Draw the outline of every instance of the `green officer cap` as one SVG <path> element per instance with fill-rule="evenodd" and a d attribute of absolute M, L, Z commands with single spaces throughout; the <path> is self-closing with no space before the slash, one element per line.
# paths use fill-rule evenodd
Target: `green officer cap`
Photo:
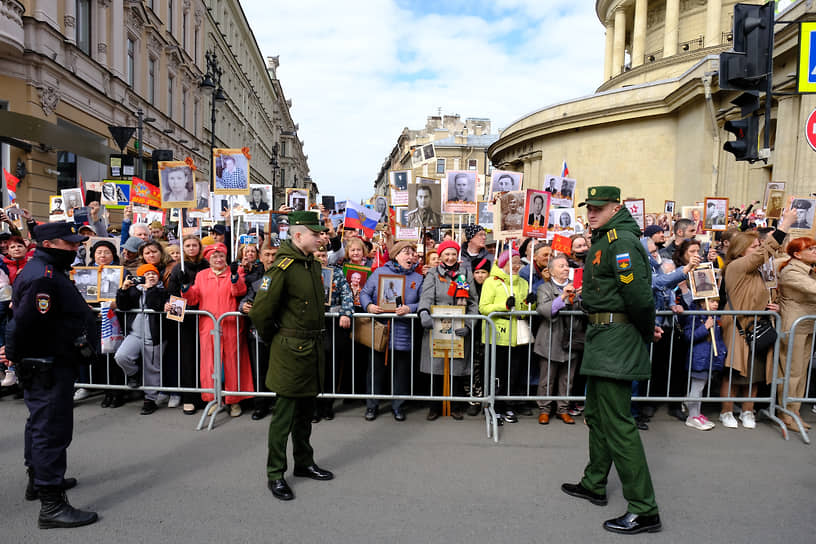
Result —
<path fill-rule="evenodd" d="M 596 186 L 594 187 L 589 187 L 586 201 L 579 204 L 579 207 L 587 205 L 598 206 L 603 206 L 611 202 L 620 203 L 620 190 L 618 187 L 610 186 Z"/>
<path fill-rule="evenodd" d="M 290 226 L 297 225 L 302 225 L 307 227 L 314 232 L 324 232 L 328 230 L 328 228 L 322 225 L 319 220 L 318 214 L 312 211 L 297 211 L 295 212 L 291 212 L 288 216 Z"/>

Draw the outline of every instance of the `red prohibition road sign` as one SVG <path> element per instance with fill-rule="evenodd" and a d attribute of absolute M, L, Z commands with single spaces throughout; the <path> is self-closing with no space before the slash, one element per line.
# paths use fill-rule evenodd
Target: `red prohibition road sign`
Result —
<path fill-rule="evenodd" d="M 814 110 L 809 116 L 806 122 L 805 133 L 806 139 L 811 148 L 816 152 L 816 110 Z"/>

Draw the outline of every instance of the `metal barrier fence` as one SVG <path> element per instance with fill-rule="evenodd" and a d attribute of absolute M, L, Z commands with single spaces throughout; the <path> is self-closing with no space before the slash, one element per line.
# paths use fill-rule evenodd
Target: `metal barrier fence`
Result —
<path fill-rule="evenodd" d="M 785 333 L 784 344 L 785 349 L 784 372 L 781 389 L 779 404 L 791 417 L 798 427 L 801 438 L 805 443 L 810 444 L 807 428 L 796 409 L 788 410 L 788 404 L 794 404 L 797 409 L 799 404 L 807 402 L 812 403 L 816 412 L 816 384 L 813 379 L 813 373 L 816 372 L 814 356 L 816 352 L 816 315 L 806 315 L 798 318 L 792 323 L 790 330 Z M 805 325 L 808 321 L 813 321 L 809 328 Z"/>

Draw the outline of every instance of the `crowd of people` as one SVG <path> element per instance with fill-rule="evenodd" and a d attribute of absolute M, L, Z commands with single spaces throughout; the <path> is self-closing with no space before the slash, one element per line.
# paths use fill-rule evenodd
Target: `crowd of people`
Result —
<path fill-rule="evenodd" d="M 579 270 L 592 265 L 590 228 L 570 238 L 570 251 L 556 251 L 548 241 L 531 239 L 488 244 L 488 233 L 480 225 L 424 233 L 421 243 L 393 239 L 383 230 L 367 241 L 356 230 L 335 231 L 327 211 L 321 210 L 328 229 L 315 256 L 330 271 L 331 287 L 325 309 L 338 317 L 326 317 L 325 355 L 329 365 L 322 382 L 322 393 L 369 395 L 362 416 L 370 422 L 379 416 L 381 404 L 373 395 L 442 396 L 447 374 L 451 396 L 474 398 L 472 403 L 453 402 L 451 414 L 454 419 L 478 415 L 483 407 L 477 400 L 486 390 L 484 360 L 494 338 L 486 326 L 466 318 L 450 331 L 464 342 L 465 350 L 446 359 L 432 349 L 433 306 L 463 306 L 465 316 L 533 309 L 535 316 L 502 316 L 494 319 L 497 392 L 503 399 L 495 404 L 503 423 L 517 423 L 520 416 L 537 416 L 538 424 L 549 424 L 551 417 L 572 425 L 583 410 L 582 402 L 562 400 L 527 402 L 512 397 L 584 397 L 585 380 L 580 372 L 585 330 Z M 279 239 L 257 228 L 258 244 L 239 244 L 232 259 L 233 238 L 227 226 L 218 223 L 202 236 L 186 235 L 179 241 L 163 224 L 134 223 L 127 209 L 120 229 L 109 228 L 97 203 L 91 203 L 91 223 L 79 226 L 79 233 L 100 238 L 77 256 L 76 264 L 121 265 L 127 270 L 115 300 L 102 309 L 120 322 L 124 338 L 113 350 L 97 346 L 98 357 L 78 375 L 74 402 L 95 398 L 93 386 L 109 384 L 127 387 L 100 390 L 102 407 L 117 408 L 137 396 L 127 388 L 141 389 L 142 415 L 152 414 L 163 404 L 193 415 L 214 397 L 184 389 L 213 388 L 214 349 L 219 348 L 223 371 L 221 382 L 229 415 L 236 418 L 250 407 L 255 421 L 268 416 L 275 398 L 252 394 L 267 391 L 268 350 L 246 317 L 227 317 L 220 322 L 220 342 L 214 342 L 212 319 L 188 312 L 181 321 L 166 320 L 171 295 L 185 299 L 187 310 L 200 310 L 217 317 L 229 312 L 248 314 L 278 251 Z M 693 429 L 708 430 L 717 425 L 705 416 L 700 405 L 706 396 L 753 398 L 770 384 L 774 372 L 772 350 L 758 351 L 744 341 L 765 318 L 700 315 L 687 315 L 687 311 L 779 312 L 784 331 L 800 316 L 816 314 L 816 240 L 808 237 L 791 238 L 787 233 L 797 220 L 796 210 L 787 210 L 775 227 L 755 227 L 755 210 L 732 208 L 726 230 L 713 233 L 710 243 L 701 241 L 693 220 L 676 217 L 668 231 L 658 225 L 647 225 L 640 240 L 649 256 L 656 311 L 664 335 L 652 347 L 652 380 L 633 383 L 633 394 L 700 399 L 668 403 L 669 412 Z M 15 280 L 34 250 L 33 217 L 25 211 L 26 235 L 5 218 L 9 231 L 0 235 L 0 322 L 0 343 L 13 308 L 9 307 Z M 785 374 L 786 353 L 792 352 L 789 396 L 805 397 L 813 351 L 812 326 L 782 338 L 777 374 Z M 755 428 L 755 406 L 724 402 L 716 419 L 726 428 Z M 695 300 L 688 278 L 704 262 L 717 270 L 719 296 Z M 383 308 L 380 276 L 398 277 L 403 287 L 392 308 Z M 646 430 L 657 406 L 650 401 L 632 405 L 639 429 Z M 316 404 L 313 421 L 333 419 L 336 401 L 326 398 Z M 416 320 L 354 318 L 358 314 L 417 314 Z M 406 420 L 405 399 L 392 400 L 389 407 L 395 421 Z M 363 329 L 386 335 L 385 349 L 373 349 Z M 773 261 L 778 284 L 771 290 L 760 269 Z M 428 421 L 443 414 L 441 402 L 425 402 Z M 2 387 L 16 385 L 15 369 L 11 366 L 3 370 Z M 791 430 L 799 430 L 788 415 L 781 416 Z M 345 264 L 367 272 L 344 273 Z M 787 407 L 797 415 L 801 406 L 794 404 Z"/>

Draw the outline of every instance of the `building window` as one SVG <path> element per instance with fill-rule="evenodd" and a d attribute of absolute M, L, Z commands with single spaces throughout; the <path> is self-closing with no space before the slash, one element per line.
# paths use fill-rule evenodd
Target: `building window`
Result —
<path fill-rule="evenodd" d="M 477 170 L 477 160 L 475 159 L 468 159 L 468 170 L 473 170 L 473 171 Z"/>
<path fill-rule="evenodd" d="M 187 45 L 188 23 L 188 12 L 185 11 L 183 14 L 182 23 L 182 45 L 183 49 L 187 50 Z"/>
<path fill-rule="evenodd" d="M 148 62 L 148 79 L 147 86 L 148 84 L 147 95 L 148 101 L 155 106 L 155 98 L 156 66 L 157 62 L 155 58 L 150 58 Z"/>
<path fill-rule="evenodd" d="M 286 172 L 285 168 L 281 167 L 280 170 L 280 175 L 281 185 L 282 187 L 286 187 L 286 175 L 285 177 Z"/>
<path fill-rule="evenodd" d="M 167 105 L 167 109 L 168 115 L 172 120 L 174 113 L 174 77 L 169 75 L 168 80 L 168 86 Z"/>
<path fill-rule="evenodd" d="M 182 125 L 185 129 L 187 126 L 187 99 L 188 89 L 184 88 L 182 92 L 182 98 L 181 96 L 182 101 L 181 105 L 182 119 Z"/>
<path fill-rule="evenodd" d="M 444 174 L 445 172 L 446 162 L 444 158 L 439 158 L 441 159 L 437 159 L 436 168 L 436 173 L 439 174 Z"/>
<path fill-rule="evenodd" d="M 198 55 L 199 31 L 199 27 L 196 27 L 194 31 L 193 57 L 196 64 L 197 64 L 198 60 Z"/>
<path fill-rule="evenodd" d="M 194 112 L 193 110 L 194 115 L 192 131 L 193 135 L 197 137 L 199 120 L 198 116 L 199 110 L 199 101 L 197 98 L 194 102 Z"/>
<path fill-rule="evenodd" d="M 171 35 L 173 34 L 174 30 L 174 16 L 173 11 L 174 5 L 173 0 L 168 0 L 168 29 Z"/>
<path fill-rule="evenodd" d="M 287 156 L 286 151 L 286 141 L 281 141 L 280 144 L 280 149 L 279 156 L 281 157 L 285 157 Z"/>
<path fill-rule="evenodd" d="M 76 37 L 77 47 L 86 54 L 90 56 L 91 48 L 91 11 L 90 0 L 76 0 Z"/>
<path fill-rule="evenodd" d="M 128 37 L 127 42 L 127 80 L 128 84 L 131 88 L 134 86 L 135 74 L 135 41 Z"/>

